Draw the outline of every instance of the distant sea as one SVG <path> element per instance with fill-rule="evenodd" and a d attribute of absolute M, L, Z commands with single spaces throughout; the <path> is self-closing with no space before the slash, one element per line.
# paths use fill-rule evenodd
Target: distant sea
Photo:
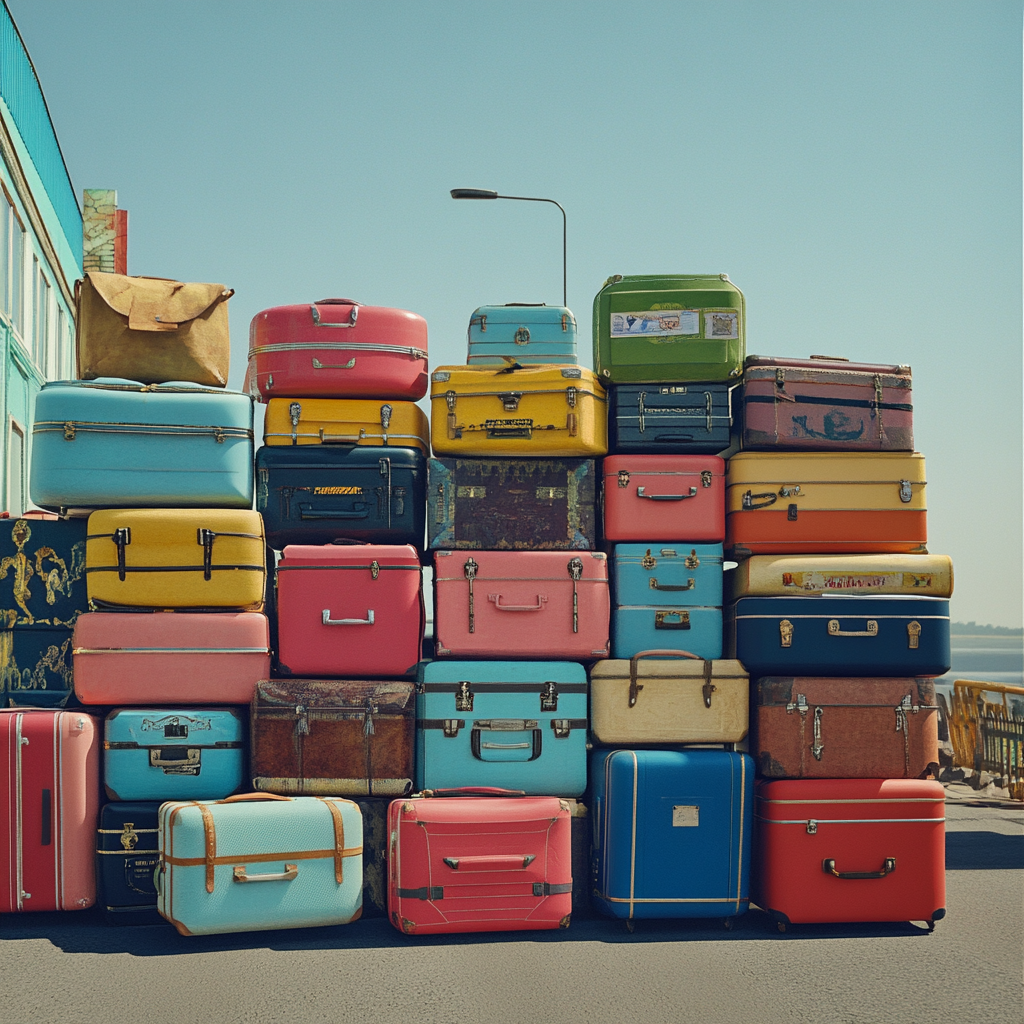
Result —
<path fill-rule="evenodd" d="M 955 679 L 966 679 L 1020 686 L 1024 686 L 1024 636 L 988 635 L 958 635 L 955 631 L 951 637 L 952 653 L 952 666 L 951 671 L 935 680 L 937 686 L 950 692 Z"/>

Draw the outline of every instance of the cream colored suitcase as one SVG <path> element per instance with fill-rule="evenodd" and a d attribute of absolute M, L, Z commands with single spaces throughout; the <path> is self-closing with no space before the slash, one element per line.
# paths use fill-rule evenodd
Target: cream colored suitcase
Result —
<path fill-rule="evenodd" d="M 953 568 L 951 558 L 945 554 L 881 554 L 829 555 L 755 555 L 741 562 L 731 575 L 731 600 L 747 596 L 808 596 L 827 593 L 834 594 L 876 596 L 885 594 L 949 598 L 953 590 Z"/>
<path fill-rule="evenodd" d="M 749 678 L 742 665 L 736 660 L 705 661 L 688 652 L 675 650 L 649 650 L 639 652 L 629 660 L 608 660 L 595 663 L 591 671 L 591 731 L 596 742 L 607 745 L 639 745 L 705 743 L 738 743 L 746 737 L 749 725 Z"/>

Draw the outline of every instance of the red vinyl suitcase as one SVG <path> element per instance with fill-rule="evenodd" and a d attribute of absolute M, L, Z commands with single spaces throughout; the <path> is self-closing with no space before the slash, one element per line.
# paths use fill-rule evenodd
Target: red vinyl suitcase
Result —
<path fill-rule="evenodd" d="M 788 923 L 811 923 L 925 921 L 931 926 L 945 915 L 944 787 L 938 782 L 917 780 L 843 779 L 805 779 L 760 782 L 755 791 L 755 884 L 751 899 L 774 917 L 782 931 Z"/>
<path fill-rule="evenodd" d="M 263 402 L 272 397 L 368 398 L 417 401 L 425 395 L 428 384 L 427 367 L 427 324 L 423 317 L 408 311 L 384 307 L 364 306 L 350 299 L 327 299 L 312 303 L 274 307 L 258 313 L 251 322 L 247 385 L 252 396 Z"/>
<path fill-rule="evenodd" d="M 71 910 L 88 908 L 95 902 L 95 841 L 100 801 L 100 728 L 95 718 L 77 711 L 61 711 L 12 709 L 0 712 L 0 912 Z"/>
<path fill-rule="evenodd" d="M 269 620 L 265 614 L 253 612 L 139 612 L 89 612 L 78 617 L 73 635 L 74 683 L 76 696 L 83 704 L 140 705 L 249 704 L 257 681 L 270 675 Z"/>
<path fill-rule="evenodd" d="M 607 556 L 602 552 L 542 551 L 459 551 L 435 551 L 435 654 L 465 658 L 500 658 L 561 659 L 588 661 L 609 656 L 610 608 Z"/>
<path fill-rule="evenodd" d="M 569 925 L 572 904 L 571 833 L 572 802 L 552 797 L 526 797 L 517 791 L 481 788 L 460 790 L 435 790 L 432 796 L 393 800 L 388 811 L 389 855 L 388 915 L 396 928 L 407 934 L 421 934 L 565 928 Z"/>
<path fill-rule="evenodd" d="M 604 537 L 610 541 L 665 542 L 684 541 L 717 543 L 725 539 L 725 459 L 711 455 L 615 455 L 603 459 Z"/>
<path fill-rule="evenodd" d="M 287 545 L 277 566 L 278 666 L 282 674 L 308 677 L 395 678 L 414 674 L 421 657 L 425 622 L 420 561 L 412 545 Z"/>

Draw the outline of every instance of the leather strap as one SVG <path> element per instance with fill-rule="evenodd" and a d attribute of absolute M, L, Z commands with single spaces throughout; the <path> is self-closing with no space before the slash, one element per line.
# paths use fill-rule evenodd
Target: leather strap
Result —
<path fill-rule="evenodd" d="M 443 899 L 444 891 L 443 887 L 439 886 L 430 887 L 426 886 L 418 888 L 398 888 L 397 893 L 400 898 L 419 899 L 417 900 L 431 901 Z"/>
<path fill-rule="evenodd" d="M 335 878 L 338 885 L 343 884 L 343 860 L 345 853 L 344 823 L 341 810 L 335 802 L 321 797 L 316 798 L 326 804 L 330 811 L 333 820 L 335 843 L 334 861 L 335 865 Z"/>
<path fill-rule="evenodd" d="M 556 884 L 545 882 L 541 883 L 533 883 L 533 896 L 545 896 L 571 893 L 572 889 L 572 882 Z"/>
<path fill-rule="evenodd" d="M 215 825 L 212 813 L 207 805 L 197 801 L 192 801 L 193 805 L 199 808 L 203 821 L 205 844 L 205 883 L 206 891 L 211 894 L 214 892 L 214 887 L 216 852 L 216 836 Z"/>

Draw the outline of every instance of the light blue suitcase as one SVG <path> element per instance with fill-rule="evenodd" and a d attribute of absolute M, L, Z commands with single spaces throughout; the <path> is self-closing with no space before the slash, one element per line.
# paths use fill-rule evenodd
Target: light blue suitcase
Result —
<path fill-rule="evenodd" d="M 249 395 L 183 382 L 150 385 L 114 378 L 99 378 L 92 381 L 63 381 L 44 384 L 36 399 L 30 479 L 30 497 L 36 505 L 54 510 L 129 507 L 187 507 L 252 508 L 254 488 L 253 400 Z"/>
<path fill-rule="evenodd" d="M 197 800 L 222 798 L 238 789 L 242 782 L 245 727 L 241 712 L 232 708 L 147 708 L 143 709 L 115 709 L 106 717 L 104 734 L 103 780 L 108 799 L 116 801 Z"/>
<path fill-rule="evenodd" d="M 723 544 L 689 544 L 681 542 L 673 545 L 655 545 L 627 543 L 613 545 L 610 570 L 613 587 L 613 608 L 611 616 L 612 658 L 628 659 L 640 651 L 654 649 L 686 650 L 706 660 L 721 659 L 723 647 Z"/>
<path fill-rule="evenodd" d="M 357 804 L 341 798 L 287 797 L 262 794 L 242 794 L 217 802 L 166 802 L 161 806 L 159 824 L 160 863 L 156 873 L 159 912 L 183 935 L 197 935 L 344 924 L 359 917 L 362 907 L 362 817 Z"/>
<path fill-rule="evenodd" d="M 546 363 L 561 364 L 577 364 L 577 330 L 574 316 L 568 308 L 539 304 L 511 303 L 512 304 L 479 307 L 471 316 L 468 332 L 468 365 L 499 364 L 511 360 L 526 365 Z"/>
<path fill-rule="evenodd" d="M 521 790 L 530 795 L 579 797 L 586 789 L 587 675 L 582 665 L 570 662 L 516 661 L 444 661 L 424 662 L 419 669 L 417 692 L 416 788 L 423 790 L 468 787 L 496 787 Z"/>
<path fill-rule="evenodd" d="M 746 754 L 722 750 L 699 749 L 691 750 L 632 750 L 594 751 L 591 762 L 593 831 L 593 901 L 604 914 L 629 921 L 638 918 L 734 917 L 748 910 L 754 771 L 753 760 Z"/>

